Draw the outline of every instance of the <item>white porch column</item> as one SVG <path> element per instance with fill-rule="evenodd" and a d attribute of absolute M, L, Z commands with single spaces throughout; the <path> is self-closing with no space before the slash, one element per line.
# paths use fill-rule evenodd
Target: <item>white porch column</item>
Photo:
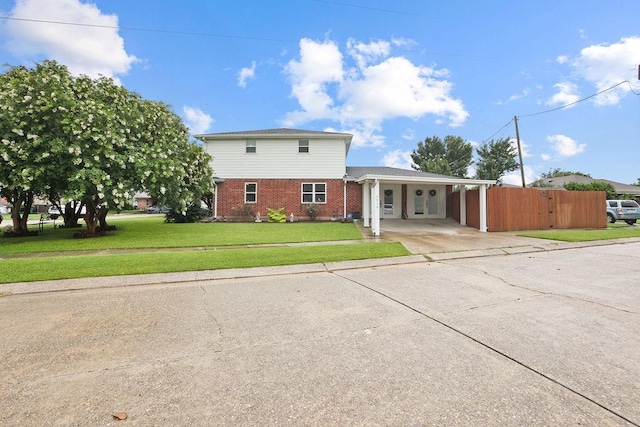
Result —
<path fill-rule="evenodd" d="M 371 199 L 372 219 L 372 223 L 371 227 L 373 236 L 380 236 L 380 188 L 379 181 L 376 179 L 371 187 Z"/>
<path fill-rule="evenodd" d="M 479 211 L 480 217 L 479 232 L 487 232 L 487 184 L 481 184 L 479 190 Z"/>
<path fill-rule="evenodd" d="M 466 211 L 466 187 L 467 186 L 464 185 L 460 186 L 460 207 L 459 205 L 460 211 L 460 224 L 466 226 L 467 224 Z"/>
<path fill-rule="evenodd" d="M 371 209 L 371 186 L 369 181 L 365 181 L 363 184 L 363 207 L 362 205 L 363 211 L 363 224 L 366 228 L 370 227 Z"/>

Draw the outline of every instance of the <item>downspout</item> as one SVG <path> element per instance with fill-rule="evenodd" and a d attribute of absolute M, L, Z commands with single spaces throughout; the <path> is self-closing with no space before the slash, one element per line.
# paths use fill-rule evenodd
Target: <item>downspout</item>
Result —
<path fill-rule="evenodd" d="M 343 216 L 342 216 L 345 220 L 347 217 L 347 175 L 345 174 L 343 178 Z"/>
<path fill-rule="evenodd" d="M 218 217 L 217 211 L 218 203 L 217 184 L 214 180 L 214 207 L 213 216 L 216 220 Z"/>

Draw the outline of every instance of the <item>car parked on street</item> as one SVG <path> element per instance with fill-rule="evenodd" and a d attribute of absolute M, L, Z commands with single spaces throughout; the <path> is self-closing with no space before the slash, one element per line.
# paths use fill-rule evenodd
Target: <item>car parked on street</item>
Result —
<path fill-rule="evenodd" d="M 147 209 L 147 213 L 153 214 L 164 213 L 168 213 L 170 210 L 171 209 L 165 206 L 152 206 L 148 208 Z"/>
<path fill-rule="evenodd" d="M 607 215 L 608 223 L 614 223 L 618 220 L 624 220 L 627 224 L 632 225 L 636 223 L 637 219 L 640 219 L 640 205 L 634 200 L 606 200 Z"/>
<path fill-rule="evenodd" d="M 48 209 L 48 214 L 51 215 L 57 215 L 57 216 L 61 215 L 61 214 L 60 210 L 56 207 L 52 205 Z"/>

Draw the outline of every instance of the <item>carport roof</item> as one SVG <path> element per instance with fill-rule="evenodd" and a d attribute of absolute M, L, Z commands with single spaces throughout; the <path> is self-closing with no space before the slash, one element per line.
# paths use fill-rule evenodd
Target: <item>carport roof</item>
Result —
<path fill-rule="evenodd" d="M 346 179 L 361 183 L 368 180 L 391 181 L 403 183 L 428 183 L 448 185 L 493 185 L 497 182 L 492 180 L 468 179 L 413 170 L 389 167 L 346 167 L 347 174 Z"/>

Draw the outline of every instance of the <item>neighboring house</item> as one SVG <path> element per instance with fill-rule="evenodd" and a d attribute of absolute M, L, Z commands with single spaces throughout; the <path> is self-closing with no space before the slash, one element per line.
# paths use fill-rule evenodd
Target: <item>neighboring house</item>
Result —
<path fill-rule="evenodd" d="M 136 209 L 141 210 L 145 210 L 153 205 L 153 201 L 148 194 L 139 192 L 140 193 L 135 193 L 131 202 L 132 206 Z"/>
<path fill-rule="evenodd" d="M 387 167 L 346 167 L 346 161 L 352 138 L 352 134 L 279 128 L 275 129 L 194 135 L 205 144 L 207 152 L 213 157 L 212 165 L 216 187 L 214 202 L 214 217 L 238 217 L 244 207 L 249 206 L 253 212 L 265 217 L 268 209 L 285 208 L 286 216 L 308 217 L 308 208 L 312 203 L 320 207 L 320 218 L 326 219 L 362 216 L 365 227 L 371 227 L 373 235 L 380 235 L 380 220 L 386 218 L 445 218 L 451 215 L 450 194 L 454 185 L 459 185 L 462 191 L 468 186 L 479 186 L 482 195 L 480 201 L 481 231 L 486 231 L 486 189 L 496 181 L 467 179 Z M 464 213 L 460 222 L 466 224 Z"/>
<path fill-rule="evenodd" d="M 537 187 L 556 188 L 564 188 L 564 185 L 570 182 L 575 182 L 584 184 L 588 184 L 592 182 L 597 181 L 608 183 L 612 185 L 616 192 L 617 196 L 629 195 L 633 195 L 636 199 L 640 198 L 640 186 L 630 185 L 604 179 L 596 179 L 582 175 L 571 175 L 549 178 L 542 178 L 532 184 Z"/>

